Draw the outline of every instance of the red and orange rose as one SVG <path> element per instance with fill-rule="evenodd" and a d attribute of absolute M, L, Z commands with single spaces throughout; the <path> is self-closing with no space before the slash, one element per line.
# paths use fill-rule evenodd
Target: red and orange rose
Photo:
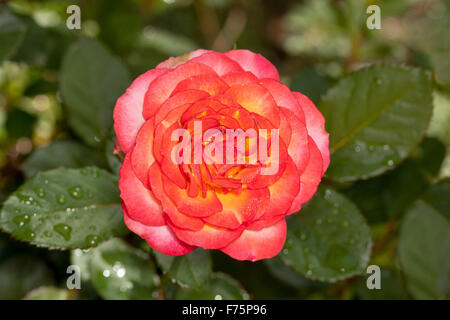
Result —
<path fill-rule="evenodd" d="M 309 200 L 315 192 L 329 163 L 328 136 L 324 128 L 324 118 L 311 101 L 300 93 L 290 91 L 288 87 L 281 83 L 276 68 L 262 56 L 246 50 L 234 50 L 224 53 L 199 49 L 184 56 L 167 60 L 137 78 L 117 101 L 114 111 L 114 125 L 120 149 L 126 154 L 120 173 L 119 187 L 121 192 L 125 223 L 134 232 L 146 240 L 153 249 L 168 255 L 183 255 L 199 247 L 206 249 L 218 249 L 236 259 L 253 261 L 273 257 L 282 249 L 286 235 L 286 216 L 300 210 L 302 204 Z M 192 133 L 195 121 L 201 122 L 202 133 L 213 128 L 223 132 L 229 129 L 277 130 L 279 138 L 277 157 L 255 163 L 174 162 L 172 154 L 176 141 L 172 140 L 175 129 L 184 129 Z M 277 161 L 276 172 L 269 175 L 262 174 L 263 168 L 271 164 L 266 161 Z M 272 138 L 268 135 L 266 144 L 271 152 Z M 202 140 L 199 148 L 206 148 L 209 143 Z M 245 152 L 252 148 L 246 140 Z"/>

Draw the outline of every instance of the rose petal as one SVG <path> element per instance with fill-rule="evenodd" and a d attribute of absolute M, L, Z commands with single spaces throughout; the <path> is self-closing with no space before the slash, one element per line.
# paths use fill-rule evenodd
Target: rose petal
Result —
<path fill-rule="evenodd" d="M 212 226 L 206 223 L 201 230 L 197 231 L 192 231 L 179 228 L 175 226 L 169 221 L 168 225 L 179 239 L 191 245 L 196 246 L 202 247 L 204 249 L 217 249 L 222 248 L 226 246 L 241 235 L 243 227 L 234 230 L 217 227 Z"/>
<path fill-rule="evenodd" d="M 191 62 L 201 63 L 206 65 L 213 69 L 219 76 L 224 76 L 222 75 L 228 74 L 232 72 L 242 72 L 243 70 L 238 63 L 237 63 L 223 54 L 215 52 L 210 51 L 192 59 Z"/>
<path fill-rule="evenodd" d="M 323 168 L 322 175 L 328 167 L 330 162 L 329 145 L 329 134 L 325 130 L 325 119 L 321 113 L 310 99 L 304 95 L 298 92 L 293 92 L 295 96 L 305 115 L 308 135 L 311 136 L 321 153 L 323 161 Z"/>
<path fill-rule="evenodd" d="M 244 230 L 239 238 L 235 240 L 225 247 L 220 250 L 233 258 L 239 260 L 247 260 L 254 261 L 271 258 L 277 255 L 283 247 L 286 237 L 287 228 L 285 219 L 283 219 L 273 225 L 258 231 Z"/>
<path fill-rule="evenodd" d="M 117 100 L 114 110 L 113 119 L 114 117 L 114 127 L 121 150 L 126 153 L 133 147 L 138 131 L 145 121 L 142 115 L 144 96 L 150 84 L 159 76 L 168 72 L 168 69 L 152 69 L 141 75 L 135 80 L 133 82 L 123 95 Z"/>
<path fill-rule="evenodd" d="M 225 55 L 239 64 L 245 71 L 249 71 L 259 78 L 271 78 L 279 81 L 279 75 L 277 69 L 266 58 L 259 54 L 256 54 L 248 50 L 244 50 L 232 50 L 225 53 Z"/>
<path fill-rule="evenodd" d="M 147 226 L 130 218 L 124 205 L 122 207 L 124 214 L 124 221 L 129 229 L 147 241 L 150 247 L 163 254 L 175 256 L 183 255 L 193 251 L 196 247 L 188 245 L 177 238 L 168 226 Z"/>
<path fill-rule="evenodd" d="M 302 204 L 308 201 L 313 196 L 317 189 L 322 177 L 322 169 L 323 167 L 321 154 L 314 141 L 310 137 L 308 138 L 309 152 L 310 156 L 308 164 L 300 178 L 300 192 L 297 196 L 293 202 L 291 207 L 289 210 L 289 214 L 296 212 L 300 209 Z"/>
<path fill-rule="evenodd" d="M 216 75 L 216 73 L 210 68 L 203 64 L 188 62 L 180 65 L 175 69 L 155 79 L 150 85 L 145 95 L 144 99 L 143 116 L 146 120 L 152 117 L 159 109 L 162 103 L 168 99 L 175 88 L 181 81 L 190 77 L 198 75 L 207 74 Z"/>
<path fill-rule="evenodd" d="M 132 152 L 131 159 L 131 163 L 136 175 L 146 188 L 150 188 L 150 185 L 148 181 L 148 170 L 149 168 L 155 160 L 153 154 L 154 125 L 152 121 L 147 121 L 142 127 L 139 131 L 136 140 L 136 144 Z"/>
<path fill-rule="evenodd" d="M 125 157 L 124 161 L 120 170 L 119 188 L 121 192 L 120 195 L 128 209 L 129 216 L 133 219 L 150 226 L 158 226 L 165 225 L 165 221 L 161 204 L 155 197 L 152 192 L 144 186 L 136 176 L 132 168 L 130 158 L 130 152 Z"/>

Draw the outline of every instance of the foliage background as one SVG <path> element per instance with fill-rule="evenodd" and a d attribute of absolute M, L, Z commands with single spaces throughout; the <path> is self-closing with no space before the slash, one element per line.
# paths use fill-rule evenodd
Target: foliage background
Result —
<path fill-rule="evenodd" d="M 450 159 L 450 36 L 449 32 L 450 0 L 293 0 L 273 1 L 251 0 L 116 0 L 44 1 L 15 0 L 0 2 L 0 197 L 3 207 L 0 217 L 0 246 L 0 299 L 169 299 L 173 298 L 304 299 L 448 299 L 450 284 L 450 227 L 449 223 Z M 120 160 L 112 154 L 111 112 L 115 100 L 134 78 L 170 56 L 177 56 L 200 47 L 226 52 L 234 46 L 260 52 L 278 67 L 283 81 L 292 89 L 308 95 L 324 113 L 331 137 L 332 163 L 318 193 L 302 212 L 290 219 L 287 243 L 281 254 L 272 260 L 253 263 L 235 261 L 220 253 L 197 250 L 184 258 L 172 258 L 151 251 L 143 240 L 123 230 L 116 181 Z M 79 31 L 66 29 L 67 6 L 73 3 L 81 7 L 83 29 Z M 371 3 L 381 6 L 382 30 L 367 30 L 366 9 Z M 82 290 L 66 290 L 67 268 L 70 264 L 81 265 Z M 378 264 L 382 271 L 382 290 L 367 290 L 367 264 Z M 353 126 L 365 125 L 375 113 L 378 131 L 342 140 Z M 54 191 L 79 183 L 61 194 Z M 111 206 L 102 209 L 97 205 L 111 202 Z M 51 197 L 53 202 L 41 202 Z"/>

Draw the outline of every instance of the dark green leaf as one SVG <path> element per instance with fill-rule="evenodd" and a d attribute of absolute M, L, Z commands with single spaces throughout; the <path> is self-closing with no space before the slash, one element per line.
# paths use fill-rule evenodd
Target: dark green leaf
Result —
<path fill-rule="evenodd" d="M 436 210 L 449 220 L 450 218 L 450 178 L 447 178 L 433 185 L 424 196 L 424 201 L 425 201 Z"/>
<path fill-rule="evenodd" d="M 56 141 L 46 146 L 38 149 L 27 158 L 23 165 L 23 170 L 26 177 L 32 177 L 38 172 L 61 167 L 70 168 L 78 168 L 86 166 L 96 166 L 103 167 L 106 165 L 105 160 L 102 154 L 91 148 L 85 146 L 75 141 Z"/>
<path fill-rule="evenodd" d="M 158 263 L 169 277 L 176 280 L 180 285 L 195 288 L 200 288 L 210 276 L 212 267 L 211 258 L 209 252 L 200 248 L 186 255 L 176 257 L 162 254 L 154 251 Z"/>
<path fill-rule="evenodd" d="M 363 272 L 370 258 L 371 242 L 370 229 L 354 204 L 344 196 L 329 188 L 321 188 L 307 206 L 298 213 L 288 220 L 288 230 L 286 243 L 280 257 L 287 265 L 311 279 L 332 282 L 352 276 Z"/>
<path fill-rule="evenodd" d="M 434 208 L 425 202 L 420 200 L 414 206 L 407 214 L 402 224 L 399 239 L 398 255 L 401 268 L 406 280 L 407 288 L 411 295 L 417 299 L 448 299 L 450 291 L 450 221 L 444 217 Z M 447 206 L 447 213 L 450 208 Z"/>
<path fill-rule="evenodd" d="M 106 299 L 154 299 L 157 295 L 157 286 L 160 281 L 154 266 L 146 253 L 132 247 L 120 239 L 115 238 L 87 251 L 81 250 L 75 250 L 72 256 L 72 262 L 77 265 L 81 258 L 80 268 L 82 273 L 88 273 L 90 280 L 95 288 L 102 297 Z"/>
<path fill-rule="evenodd" d="M 9 258 L 0 264 L 0 299 L 21 299 L 31 290 L 39 287 L 43 285 L 49 285 L 53 284 L 53 278 L 51 272 L 44 262 L 32 256 L 26 255 L 17 255 Z"/>
<path fill-rule="evenodd" d="M 112 112 L 116 100 L 125 90 L 130 83 L 129 73 L 119 60 L 113 56 L 100 44 L 93 40 L 82 39 L 71 46 L 65 56 L 63 62 L 61 73 L 60 87 L 69 117 L 69 123 L 76 132 L 90 145 L 97 145 L 106 137 L 112 124 Z"/>
<path fill-rule="evenodd" d="M 8 198 L 3 207 L 0 217 L 0 228 L 9 233 L 15 238 L 40 246 L 52 248 L 85 248 L 94 246 L 114 235 L 120 235 L 125 233 L 126 229 L 123 223 L 121 204 L 117 187 L 117 178 L 103 170 L 93 167 L 88 167 L 80 169 L 57 169 L 38 174 L 29 180 Z"/>
<path fill-rule="evenodd" d="M 0 8 L 0 63 L 4 60 L 9 58 L 15 53 L 23 39 L 26 30 L 26 26 L 7 9 L 3 4 Z"/>
<path fill-rule="evenodd" d="M 105 143 L 105 156 L 109 167 L 114 174 L 119 175 L 120 169 L 122 165 L 122 162 L 116 154 L 114 154 L 115 144 L 115 135 L 113 135 L 107 139 Z"/>
<path fill-rule="evenodd" d="M 356 72 L 339 81 L 337 85 L 330 89 L 320 102 L 319 107 L 325 117 L 327 130 L 330 134 L 330 151 L 332 155 L 330 167 L 326 173 L 330 178 L 342 181 L 351 181 L 378 175 L 393 167 L 406 158 L 423 137 L 432 113 L 432 102 L 429 76 L 421 70 L 404 67 L 384 66 L 376 66 Z"/>
<path fill-rule="evenodd" d="M 176 299 L 187 300 L 241 300 L 248 299 L 248 295 L 247 293 L 236 280 L 225 274 L 221 273 L 214 273 L 207 282 L 200 290 L 190 289 L 184 289 L 180 288 L 176 294 Z"/>

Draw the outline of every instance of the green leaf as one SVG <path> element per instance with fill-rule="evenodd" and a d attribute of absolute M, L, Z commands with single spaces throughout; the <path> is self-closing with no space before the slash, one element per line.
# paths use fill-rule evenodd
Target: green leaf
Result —
<path fill-rule="evenodd" d="M 319 104 L 319 108 L 322 112 L 326 120 L 326 128 L 330 135 L 331 164 L 327 174 L 330 178 L 341 181 L 351 181 L 378 175 L 392 168 L 405 159 L 422 138 L 429 123 L 432 112 L 432 103 L 430 83 L 430 77 L 424 71 L 400 66 L 377 66 L 358 71 L 341 80 L 327 92 Z"/>
<path fill-rule="evenodd" d="M 70 46 L 64 58 L 61 73 L 60 87 L 63 99 L 65 103 L 69 119 L 69 123 L 78 135 L 91 145 L 98 145 L 107 135 L 112 125 L 112 112 L 116 100 L 125 90 L 130 83 L 129 73 L 120 61 L 109 53 L 101 44 L 93 40 L 82 39 Z"/>
<path fill-rule="evenodd" d="M 0 216 L 0 228 L 19 240 L 26 241 L 38 246 L 66 249 L 71 248 L 86 248 L 94 246 L 114 235 L 122 235 L 127 231 L 123 223 L 121 204 L 117 187 L 117 178 L 103 170 L 93 167 L 88 167 L 80 169 L 57 169 L 41 173 L 29 180 L 10 196 L 3 206 Z"/>
<path fill-rule="evenodd" d="M 104 299 L 154 299 L 157 295 L 157 287 L 160 281 L 154 266 L 146 253 L 130 246 L 121 239 L 114 238 L 94 248 L 87 250 L 75 250 L 72 257 L 72 262 L 76 264 L 81 259 L 82 263 L 80 266 L 81 274 L 88 273 L 93 286 Z"/>
<path fill-rule="evenodd" d="M 65 289 L 54 287 L 48 286 L 50 287 L 41 287 L 30 292 L 23 298 L 26 300 L 76 300 L 76 291 L 70 291 Z"/>
<path fill-rule="evenodd" d="M 3 5 L 0 9 L 0 44 L 1 42 L 0 51 L 0 63 L 14 55 L 23 39 L 26 30 L 26 26 L 17 18 Z"/>
<path fill-rule="evenodd" d="M 307 277 L 314 280 L 327 281 L 332 282 L 362 273 L 365 269 L 370 258 L 371 242 L 370 229 L 354 204 L 344 196 L 329 188 L 320 188 L 312 200 L 297 214 L 288 220 L 288 231 L 285 246 L 280 257 L 286 264 Z"/>
<path fill-rule="evenodd" d="M 424 200 L 437 211 L 441 214 L 448 219 L 450 219 L 450 178 L 447 178 L 431 186 L 431 187 L 425 195 Z"/>
<path fill-rule="evenodd" d="M 450 224 L 449 220 L 442 216 L 434 207 L 423 201 L 419 200 L 405 217 L 401 227 L 399 239 L 398 254 L 400 265 L 406 281 L 407 289 L 414 298 L 419 299 L 448 299 L 450 291 Z M 447 206 L 447 213 L 450 208 Z"/>
<path fill-rule="evenodd" d="M 155 251 L 154 253 L 159 264 L 167 275 L 178 282 L 180 285 L 192 288 L 200 288 L 205 282 L 211 274 L 212 266 L 211 258 L 209 252 L 200 248 L 199 248 L 190 253 L 182 256 L 176 257 L 162 254 Z"/>
<path fill-rule="evenodd" d="M 226 274 L 222 273 L 213 273 L 210 278 L 206 283 L 200 290 L 179 288 L 179 289 L 176 293 L 176 299 L 185 300 L 243 300 L 248 299 L 248 294 L 236 280 Z"/>
<path fill-rule="evenodd" d="M 39 287 L 43 285 L 52 285 L 54 282 L 51 271 L 43 261 L 28 254 L 27 255 L 23 254 L 23 255 L 12 256 L 0 264 L 0 300 L 13 299 L 21 299 L 31 290 Z"/>
<path fill-rule="evenodd" d="M 44 171 L 61 167 L 70 168 L 78 168 L 86 166 L 96 166 L 103 167 L 106 165 L 105 160 L 102 154 L 91 148 L 85 146 L 75 141 L 66 140 L 68 141 L 56 141 L 44 147 L 38 149 L 31 154 L 25 161 L 23 165 L 23 170 L 26 177 L 30 178 L 40 171 Z"/>

